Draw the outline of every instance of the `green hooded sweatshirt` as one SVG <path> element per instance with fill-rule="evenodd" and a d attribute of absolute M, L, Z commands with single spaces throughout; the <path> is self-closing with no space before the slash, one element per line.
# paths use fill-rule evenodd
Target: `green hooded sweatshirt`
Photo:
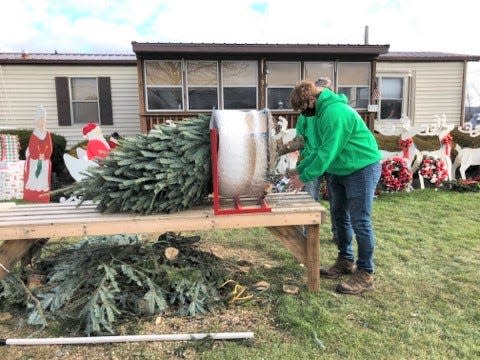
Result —
<path fill-rule="evenodd" d="M 347 104 L 347 98 L 343 95 L 339 95 L 328 89 L 324 89 L 317 99 L 315 117 L 305 118 L 305 123 L 313 126 L 304 126 L 306 139 L 310 138 L 316 140 L 308 142 L 314 147 L 306 151 L 305 156 L 297 166 L 301 181 L 305 183 L 314 180 L 326 172 L 334 175 L 345 176 L 359 170 L 380 160 L 381 156 L 375 139 L 363 120 L 357 112 Z"/>
<path fill-rule="evenodd" d="M 304 138 L 304 147 L 300 151 L 300 156 L 299 160 L 307 158 L 312 151 L 316 151 L 318 147 L 318 141 L 321 141 L 315 136 L 311 136 L 314 132 L 313 128 L 316 117 L 314 116 L 307 117 L 301 114 L 300 114 L 297 120 L 296 125 L 296 132 L 297 136 L 300 135 Z M 341 93 L 337 95 L 348 103 L 348 99 L 345 94 Z M 310 136 L 306 135 L 310 133 Z"/>
<path fill-rule="evenodd" d="M 304 115 L 300 114 L 297 120 L 296 125 L 296 134 L 302 136 L 304 139 L 304 147 L 300 151 L 300 159 L 304 159 L 308 157 L 308 156 L 312 150 L 318 148 L 316 138 L 308 137 L 306 133 L 311 133 L 311 129 L 313 122 L 314 117 L 305 117 Z"/>

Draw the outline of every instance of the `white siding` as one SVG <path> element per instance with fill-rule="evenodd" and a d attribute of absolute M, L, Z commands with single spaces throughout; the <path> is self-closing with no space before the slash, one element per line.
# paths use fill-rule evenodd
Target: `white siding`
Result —
<path fill-rule="evenodd" d="M 34 118 L 37 106 L 41 104 L 47 109 L 47 129 L 52 132 L 66 137 L 68 142 L 67 147 L 73 145 L 77 142 L 82 140 L 82 124 L 77 124 L 70 126 L 59 126 L 58 121 L 55 82 L 55 77 L 83 77 L 87 76 L 98 77 L 110 77 L 112 98 L 113 125 L 101 125 L 104 136 L 116 131 L 122 136 L 134 135 L 140 132 L 140 123 L 138 109 L 137 69 L 135 65 L 129 66 L 83 66 L 49 65 L 0 65 L 0 128 L 32 129 L 34 125 Z"/>
<path fill-rule="evenodd" d="M 409 110 L 411 120 L 414 125 L 419 126 L 426 124 L 431 124 L 435 121 L 434 116 L 445 114 L 447 118 L 448 123 L 459 124 L 461 119 L 462 101 L 462 91 L 464 64 L 463 62 L 384 62 L 378 61 L 376 69 L 377 75 L 396 73 L 410 73 L 412 82 L 411 88 L 413 92 L 410 96 L 414 111 Z"/>

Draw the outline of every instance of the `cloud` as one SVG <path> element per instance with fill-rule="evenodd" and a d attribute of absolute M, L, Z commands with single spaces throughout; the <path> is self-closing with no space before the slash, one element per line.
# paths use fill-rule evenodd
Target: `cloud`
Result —
<path fill-rule="evenodd" d="M 37 1 L 17 0 L 3 4 L 0 14 L 0 29 L 4 35 L 0 41 L 0 49 L 51 51 L 60 48 L 69 51 L 92 48 L 97 49 L 103 43 L 112 51 L 117 45 L 120 51 L 131 50 L 131 41 L 176 42 L 303 43 L 344 43 L 355 44 L 364 43 L 364 25 L 369 25 L 369 38 L 371 44 L 391 44 L 391 50 L 418 51 L 438 51 L 480 54 L 480 43 L 472 40 L 477 31 L 476 11 L 472 11 L 475 0 L 459 0 L 439 6 L 437 1 L 397 0 L 384 1 L 376 0 L 361 1 L 351 0 L 339 0 L 335 2 L 314 2 L 306 0 L 287 1 L 283 0 L 238 0 L 234 1 L 216 0 L 193 1 L 179 0 L 152 1 L 148 0 L 124 1 L 91 0 Z"/>
<path fill-rule="evenodd" d="M 131 53 L 131 42 L 202 42 L 231 43 L 284 43 L 341 44 L 363 44 L 365 26 L 369 25 L 369 44 L 390 44 L 390 51 L 434 51 L 480 55 L 480 42 L 476 40 L 478 17 L 476 0 L 459 0 L 439 4 L 438 0 L 338 0 L 334 2 L 303 0 L 204 0 L 200 1 L 174 0 L 81 0 L 65 0 L 61 1 L 45 0 L 16 0 L 3 2 L 0 13 L 0 51 L 60 52 Z M 471 69 L 468 78 L 480 82 L 480 74 Z"/>

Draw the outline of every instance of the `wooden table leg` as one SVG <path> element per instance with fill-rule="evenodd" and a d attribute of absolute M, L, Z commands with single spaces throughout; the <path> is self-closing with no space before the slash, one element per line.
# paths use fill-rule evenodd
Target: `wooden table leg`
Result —
<path fill-rule="evenodd" d="M 320 277 L 319 270 L 319 261 L 320 257 L 319 250 L 319 224 L 314 225 L 306 225 L 305 228 L 307 232 L 306 237 L 301 230 L 301 227 L 293 226 L 268 227 L 267 229 L 271 231 L 284 246 L 297 258 L 299 262 L 304 264 L 307 268 L 307 284 L 309 291 L 315 292 L 319 290 Z"/>
<path fill-rule="evenodd" d="M 319 228 L 319 224 L 315 225 L 306 225 L 306 235 L 307 239 L 306 254 L 306 265 L 308 273 L 307 274 L 308 287 L 309 291 L 316 292 L 319 290 L 320 278 L 320 251 Z"/>
<path fill-rule="evenodd" d="M 305 264 L 306 260 L 307 240 L 298 226 L 278 226 L 276 227 L 267 227 L 268 230 L 273 233 L 278 240 L 291 252 L 300 263 Z"/>

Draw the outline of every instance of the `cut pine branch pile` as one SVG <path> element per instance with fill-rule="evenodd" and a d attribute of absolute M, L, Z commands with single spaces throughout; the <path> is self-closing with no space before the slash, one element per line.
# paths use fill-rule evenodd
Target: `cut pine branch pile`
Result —
<path fill-rule="evenodd" d="M 23 272 L 17 270 L 0 283 L 0 311 L 12 311 L 16 309 L 26 313 L 28 324 L 44 327 L 52 323 L 58 323 L 62 331 L 70 333 L 101 334 L 107 333 L 114 334 L 118 325 L 133 318 L 165 313 L 176 313 L 181 316 L 193 316 L 204 313 L 217 306 L 223 306 L 223 296 L 219 292 L 220 285 L 226 280 L 227 273 L 222 260 L 210 253 L 201 251 L 197 247 L 200 240 L 199 236 L 184 237 L 179 234 L 165 233 L 154 243 L 142 242 L 137 235 L 124 235 L 89 237 L 75 244 L 58 250 L 34 263 L 33 272 L 36 277 L 44 279 L 30 286 Z M 169 261 L 165 256 L 165 251 L 170 248 L 178 249 L 178 255 Z"/>

